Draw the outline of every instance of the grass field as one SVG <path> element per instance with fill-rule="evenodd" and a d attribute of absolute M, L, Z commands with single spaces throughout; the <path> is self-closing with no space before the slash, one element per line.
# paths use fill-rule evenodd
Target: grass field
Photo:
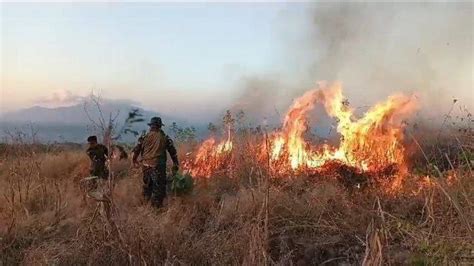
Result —
<path fill-rule="evenodd" d="M 399 190 L 390 192 L 378 182 L 359 188 L 341 182 L 335 175 L 295 174 L 282 178 L 273 178 L 263 167 L 253 166 L 245 160 L 236 160 L 239 166 L 205 180 L 197 180 L 193 191 L 190 195 L 168 197 L 165 208 L 157 210 L 142 201 L 140 169 L 130 168 L 127 161 L 112 162 L 113 181 L 100 184 L 105 196 L 99 200 L 86 196 L 83 179 L 88 175 L 88 159 L 82 150 L 45 150 L 26 145 L 4 145 L 0 162 L 0 249 L 1 265 L 30 264 L 70 265 L 75 264 L 109 265 L 113 264 L 224 265 L 232 264 L 259 265 L 267 264 L 290 265 L 407 265 L 428 265 L 449 264 L 472 265 L 474 261 L 473 223 L 474 219 L 474 186 L 470 158 L 448 160 L 447 167 L 433 167 L 415 156 L 411 172 Z M 180 147 L 181 158 L 186 149 Z M 473 146 L 469 141 L 466 149 Z"/>

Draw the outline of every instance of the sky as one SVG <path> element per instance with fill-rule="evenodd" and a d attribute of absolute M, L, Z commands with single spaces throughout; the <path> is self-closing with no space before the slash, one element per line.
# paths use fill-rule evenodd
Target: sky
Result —
<path fill-rule="evenodd" d="M 311 88 L 318 80 L 341 81 L 349 98 L 359 106 L 370 105 L 398 91 L 420 94 L 427 106 L 434 110 L 448 109 L 453 98 L 460 99 L 473 108 L 473 3 L 468 3 L 373 3 L 323 3 L 317 5 L 301 3 L 146 3 L 57 3 L 53 4 L 1 3 L 1 69 L 0 114 L 35 105 L 51 107 L 73 104 L 93 92 L 106 98 L 130 100 L 148 109 L 192 119 L 205 119 L 228 108 L 244 108 L 257 112 L 283 112 L 294 97 Z"/>
<path fill-rule="evenodd" d="M 275 4 L 124 4 L 113 3 L 105 4 L 94 3 L 82 4 L 33 4 L 29 3 L 15 4 L 2 3 L 1 23 L 2 53 L 2 113 L 34 104 L 62 100 L 67 103 L 79 95 L 86 95 L 93 90 L 107 98 L 130 99 L 157 110 L 173 111 L 180 108 L 199 108 L 198 112 L 215 111 L 230 103 L 235 94 L 229 80 L 235 79 L 236 73 L 250 72 L 255 73 L 267 69 L 278 49 L 274 28 L 275 22 L 282 10 L 290 8 L 299 9 L 299 5 Z"/>

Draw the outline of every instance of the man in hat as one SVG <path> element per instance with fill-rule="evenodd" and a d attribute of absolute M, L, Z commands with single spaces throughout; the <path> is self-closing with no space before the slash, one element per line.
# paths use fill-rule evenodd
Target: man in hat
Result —
<path fill-rule="evenodd" d="M 149 132 L 139 138 L 137 146 L 132 150 L 134 167 L 138 165 L 138 157 L 141 156 L 141 161 L 144 185 L 143 186 L 143 194 L 146 200 L 151 200 L 152 204 L 157 207 L 161 207 L 166 196 L 166 172 L 167 152 L 169 153 L 173 163 L 172 171 L 174 176 L 178 170 L 179 165 L 176 148 L 174 147 L 173 142 L 161 129 L 163 125 L 160 117 L 153 117 L 148 125 L 150 126 Z"/>
<path fill-rule="evenodd" d="M 106 166 L 106 161 L 108 157 L 108 151 L 107 147 L 103 145 L 98 143 L 96 136 L 89 136 L 87 140 L 88 143 L 88 147 L 86 152 L 89 157 L 91 161 L 90 174 L 92 176 L 96 176 L 102 179 L 108 179 L 109 172 Z"/>

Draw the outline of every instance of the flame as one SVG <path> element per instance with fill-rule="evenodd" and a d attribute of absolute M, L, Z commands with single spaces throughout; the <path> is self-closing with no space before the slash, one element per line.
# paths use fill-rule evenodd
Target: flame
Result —
<path fill-rule="evenodd" d="M 344 156 L 346 163 L 360 168 L 364 170 L 376 170 L 394 164 L 405 166 L 404 148 L 402 144 L 403 139 L 404 119 L 417 108 L 416 102 L 413 97 L 409 97 L 402 95 L 398 95 L 390 96 L 386 101 L 377 104 L 371 108 L 359 119 L 355 119 L 352 110 L 343 104 L 342 90 L 340 84 L 336 84 L 323 92 L 326 100 L 324 102 L 328 114 L 338 119 L 337 131 L 341 134 L 340 144 L 338 150 L 340 154 Z"/>
<path fill-rule="evenodd" d="M 227 153 L 231 151 L 233 146 L 231 139 L 230 127 L 228 127 L 228 133 L 227 140 L 222 142 L 218 144 L 216 149 L 217 153 L 221 154 L 223 153 Z"/>
<path fill-rule="evenodd" d="M 331 160 L 336 160 L 358 168 L 363 171 L 378 170 L 394 164 L 405 166 L 404 148 L 402 144 L 403 136 L 403 119 L 415 109 L 416 105 L 413 98 L 402 95 L 391 96 L 384 102 L 377 104 L 371 108 L 359 119 L 354 116 L 353 110 L 349 108 L 345 102 L 340 84 L 336 83 L 329 87 L 321 84 L 319 88 L 307 92 L 301 97 L 296 99 L 286 115 L 284 120 L 282 132 L 278 133 L 272 148 L 272 160 L 276 160 L 281 157 L 286 149 L 289 164 L 293 170 L 303 167 L 316 168 Z M 318 149 L 307 144 L 303 137 L 308 130 L 307 115 L 318 102 L 322 103 L 330 116 L 338 120 L 337 131 L 341 136 L 339 147 L 335 148 L 324 144 Z"/>
<path fill-rule="evenodd" d="M 291 171 L 317 170 L 330 161 L 336 161 L 363 171 L 379 171 L 395 165 L 402 171 L 406 168 L 405 150 L 403 144 L 404 120 L 416 109 L 417 105 L 414 98 L 399 94 L 388 97 L 388 99 L 373 106 L 359 118 L 354 114 L 354 110 L 349 107 L 343 96 L 341 84 L 337 82 L 329 86 L 321 82 L 318 87 L 305 93 L 294 101 L 284 117 L 282 129 L 270 134 L 268 142 L 260 147 L 269 147 L 261 149 L 261 153 L 266 153 L 273 170 L 277 172 Z M 227 139 L 217 144 L 213 138 L 206 140 L 198 150 L 191 175 L 211 177 L 213 171 L 223 166 L 222 162 L 228 154 L 232 152 L 233 146 L 229 129 Z M 313 145 L 305 139 L 305 134 L 309 131 L 308 114 L 318 104 L 322 104 L 328 115 L 337 121 L 337 131 L 340 137 L 338 146 L 332 146 L 327 144 Z M 266 156 L 257 155 L 255 160 L 260 160 Z M 396 179 L 393 184 L 398 185 L 402 180 Z"/>
<path fill-rule="evenodd" d="M 198 149 L 194 160 L 191 166 L 187 165 L 189 173 L 193 176 L 209 177 L 218 169 L 224 167 L 229 154 L 232 150 L 233 146 L 231 139 L 230 129 L 229 128 L 227 139 L 219 143 L 212 137 L 204 141 Z"/>

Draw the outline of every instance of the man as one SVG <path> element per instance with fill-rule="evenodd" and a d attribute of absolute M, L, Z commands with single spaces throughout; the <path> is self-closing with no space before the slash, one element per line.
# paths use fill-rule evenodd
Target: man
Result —
<path fill-rule="evenodd" d="M 86 152 L 89 157 L 91 161 L 90 174 L 92 176 L 96 176 L 99 178 L 104 179 L 108 179 L 109 172 L 106 166 L 106 162 L 108 155 L 108 151 L 107 147 L 101 144 L 98 144 L 96 136 L 89 136 L 87 140 L 89 146 Z"/>
<path fill-rule="evenodd" d="M 167 152 L 169 153 L 173 163 L 172 171 L 174 176 L 178 170 L 179 166 L 177 152 L 172 141 L 161 129 L 163 125 L 160 117 L 153 117 L 148 125 L 150 126 L 149 132 L 139 138 L 137 146 L 133 150 L 133 162 L 134 166 L 138 166 L 138 156 L 141 156 L 141 161 L 144 185 L 143 186 L 143 194 L 146 200 L 150 200 L 155 207 L 161 207 L 166 196 L 166 180 L 167 182 L 166 172 Z"/>

